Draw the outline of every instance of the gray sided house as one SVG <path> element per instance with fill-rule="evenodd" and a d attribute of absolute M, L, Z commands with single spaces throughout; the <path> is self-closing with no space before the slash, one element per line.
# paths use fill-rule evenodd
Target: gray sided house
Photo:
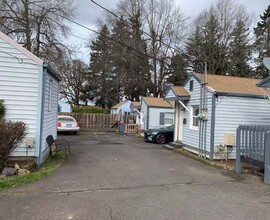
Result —
<path fill-rule="evenodd" d="M 218 145 L 228 144 L 229 141 L 234 145 L 236 129 L 241 124 L 254 124 L 269 125 L 270 121 L 269 113 L 270 107 L 265 98 L 263 89 L 257 87 L 256 85 L 260 80 L 254 79 L 228 76 L 212 75 L 207 75 L 205 99 L 200 95 L 204 93 L 201 91 L 202 75 L 193 73 L 189 78 L 183 87 L 172 86 L 164 98 L 169 101 L 175 101 L 175 130 L 174 141 L 183 143 L 184 148 L 195 153 L 201 153 L 211 159 L 220 159 L 220 154 L 217 153 Z M 235 158 L 235 148 L 233 148 L 228 158 Z M 205 100 L 204 109 L 201 101 Z"/>
<path fill-rule="evenodd" d="M 175 103 L 166 101 L 162 98 L 150 97 L 142 97 L 141 102 L 141 106 L 142 120 L 143 124 L 142 125 L 142 129 L 146 130 L 147 129 L 163 128 L 172 125 L 174 122 L 174 104 Z"/>
<path fill-rule="evenodd" d="M 46 137 L 51 134 L 56 138 L 57 136 L 57 120 L 58 104 L 59 82 L 61 79 L 58 73 L 48 66 L 40 59 L 7 36 L 0 32 L 0 99 L 3 99 L 6 107 L 6 114 L 5 119 L 13 121 L 24 121 L 27 127 L 27 134 L 24 140 L 15 150 L 11 156 L 16 157 L 27 157 L 34 158 L 39 165 L 45 160 L 49 152 L 49 151 L 46 141 Z"/>

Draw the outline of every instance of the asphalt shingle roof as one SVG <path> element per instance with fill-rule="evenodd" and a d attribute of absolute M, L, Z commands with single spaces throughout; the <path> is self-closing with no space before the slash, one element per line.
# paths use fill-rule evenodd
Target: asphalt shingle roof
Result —
<path fill-rule="evenodd" d="M 263 89 L 256 86 L 256 84 L 260 82 L 260 80 L 259 79 L 249 78 L 230 76 L 218 75 L 208 74 L 207 77 L 207 86 L 213 88 L 215 91 L 225 93 L 234 93 L 243 94 L 260 95 L 264 96 L 264 92 Z M 197 77 L 201 79 L 202 75 L 203 74 L 196 74 Z"/>
<path fill-rule="evenodd" d="M 162 98 L 152 97 L 143 97 L 143 99 L 148 106 L 153 107 L 162 107 L 173 108 L 174 106 L 174 102 L 170 102 L 166 101 Z"/>

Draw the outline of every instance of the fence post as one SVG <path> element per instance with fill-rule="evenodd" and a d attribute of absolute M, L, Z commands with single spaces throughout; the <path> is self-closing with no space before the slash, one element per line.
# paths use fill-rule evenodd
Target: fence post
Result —
<path fill-rule="evenodd" d="M 240 174 L 241 172 L 241 129 L 239 126 L 236 131 L 236 173 Z"/>
<path fill-rule="evenodd" d="M 264 183 L 266 184 L 270 184 L 270 131 L 267 131 L 265 135 L 265 143 L 264 150 L 265 148 L 264 161 Z"/>

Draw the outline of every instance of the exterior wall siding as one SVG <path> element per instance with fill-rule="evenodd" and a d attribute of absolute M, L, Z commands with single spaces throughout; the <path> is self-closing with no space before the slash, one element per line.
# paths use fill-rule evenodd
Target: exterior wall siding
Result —
<path fill-rule="evenodd" d="M 13 121 L 22 121 L 26 123 L 27 129 L 27 133 L 26 138 L 36 138 L 37 123 L 38 111 L 38 95 L 39 65 L 35 63 L 35 62 L 1 38 L 0 39 L 0 49 L 1 47 L 0 56 L 0 99 L 3 99 L 5 103 L 7 111 L 6 114 L 6 119 Z M 14 151 L 11 156 L 35 156 L 35 147 L 31 148 L 26 148 L 24 141 Z"/>
<path fill-rule="evenodd" d="M 196 129 L 191 127 L 192 118 L 192 110 L 191 106 L 198 105 L 200 105 L 200 83 L 193 77 L 191 77 L 189 81 L 186 83 L 185 88 L 189 93 L 190 95 L 190 100 L 186 105 L 189 110 L 189 112 L 185 110 L 184 112 L 184 116 L 183 116 L 186 121 L 186 124 L 183 124 L 183 134 L 182 143 L 188 147 L 192 147 L 193 151 L 197 153 L 199 150 L 199 127 Z M 207 101 L 208 115 L 208 119 L 206 123 L 206 151 L 210 153 L 210 149 L 211 127 L 211 121 L 212 99 L 212 93 L 208 91 L 207 94 Z M 193 91 L 189 91 L 189 83 L 192 79 L 193 81 Z"/>
<path fill-rule="evenodd" d="M 56 140 L 57 136 L 57 120 L 58 104 L 59 84 L 56 80 L 47 73 L 46 75 L 45 84 L 44 104 L 43 115 L 43 119 L 42 138 L 42 142 L 41 150 L 42 154 L 41 163 L 45 160 L 49 152 L 48 145 L 47 147 L 46 139 L 48 135 L 52 135 Z M 51 85 L 51 93 L 52 91 L 51 98 L 51 103 L 50 100 L 50 83 Z"/>
<path fill-rule="evenodd" d="M 259 125 L 257 124 L 266 125 L 270 125 L 270 114 L 269 116 L 270 109 L 270 105 L 266 99 L 245 98 L 241 97 L 226 97 L 222 96 L 218 98 L 216 106 L 216 115 L 215 138 L 214 144 L 215 148 L 216 153 L 216 146 L 224 143 L 224 133 L 232 133 L 236 134 L 236 130 L 239 125 L 243 125 L 247 124 L 252 125 Z M 235 148 L 230 155 L 230 158 L 235 158 Z M 219 156 L 216 156 L 216 160 L 220 158 Z"/>
<path fill-rule="evenodd" d="M 175 95 L 172 89 L 170 89 L 166 95 L 166 98 L 174 98 L 175 96 Z"/>
<path fill-rule="evenodd" d="M 141 108 L 142 118 L 143 126 L 142 124 L 142 129 L 146 130 L 147 128 L 147 123 L 148 111 L 147 106 L 143 99 L 141 101 Z"/>
<path fill-rule="evenodd" d="M 174 109 L 170 108 L 161 108 L 149 107 L 149 115 L 148 113 L 149 121 L 149 126 L 148 128 L 150 129 L 163 128 L 168 126 L 172 124 L 170 124 L 160 125 L 160 113 L 173 113 L 174 115 Z"/>

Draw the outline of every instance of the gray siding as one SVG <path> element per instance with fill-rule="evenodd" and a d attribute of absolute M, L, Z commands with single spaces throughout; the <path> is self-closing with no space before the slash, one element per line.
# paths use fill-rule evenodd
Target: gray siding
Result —
<path fill-rule="evenodd" d="M 39 66 L 33 61 L 28 57 L 8 43 L 1 38 L 0 39 L 0 99 L 4 99 L 7 111 L 6 114 L 6 119 L 14 121 L 22 121 L 26 123 L 27 127 L 27 138 L 36 138 L 37 123 L 38 113 L 38 88 Z M 12 154 L 12 156 L 35 156 L 35 148 L 31 148 L 27 149 L 24 142 L 20 144 Z M 23 62 L 19 62 L 18 58 L 24 61 Z"/>
<path fill-rule="evenodd" d="M 239 125 L 243 125 L 247 124 L 252 125 L 259 124 L 270 125 L 270 116 L 269 114 L 270 110 L 270 106 L 265 99 L 246 98 L 240 97 L 222 97 L 224 96 L 218 98 L 216 109 L 216 118 L 215 137 L 214 146 L 224 143 L 224 133 L 236 133 L 236 129 Z M 230 157 L 235 159 L 235 151 L 233 151 Z"/>
<path fill-rule="evenodd" d="M 153 129 L 166 127 L 170 125 L 172 124 L 167 124 L 161 125 L 160 122 L 160 113 L 173 113 L 174 115 L 174 109 L 172 108 L 163 108 L 149 107 L 149 115 L 148 113 L 149 121 L 149 129 Z"/>
<path fill-rule="evenodd" d="M 175 96 L 175 94 L 171 88 L 166 95 L 165 99 L 166 98 L 174 98 Z"/>
<path fill-rule="evenodd" d="M 193 77 L 191 77 L 190 80 L 193 80 L 193 91 L 189 91 L 189 80 L 185 86 L 185 89 L 189 92 L 190 96 L 190 100 L 186 105 L 190 111 L 184 111 L 184 119 L 186 119 L 186 124 L 183 125 L 183 136 L 182 140 L 183 144 L 192 147 L 193 151 L 197 152 L 199 148 L 199 128 L 195 129 L 191 127 L 191 117 L 192 113 L 191 110 L 191 106 L 196 105 L 200 105 L 200 83 Z M 208 117 L 207 124 L 206 147 L 206 151 L 209 152 L 210 150 L 211 120 L 212 100 L 212 93 L 208 91 L 207 93 L 207 97 Z"/>
<path fill-rule="evenodd" d="M 58 104 L 59 84 L 55 79 L 48 74 L 46 74 L 45 84 L 44 105 L 43 114 L 44 114 L 43 118 L 42 139 L 42 148 L 41 146 L 42 157 L 41 162 L 43 162 L 49 152 L 49 150 L 46 141 L 46 137 L 49 135 L 53 135 L 55 139 L 56 137 L 57 139 L 57 122 Z M 50 96 L 50 82 L 52 86 L 52 92 L 51 99 L 52 97 L 51 104 L 51 109 L 50 106 L 50 102 L 49 104 Z"/>
<path fill-rule="evenodd" d="M 143 116 L 143 119 L 142 120 L 144 124 L 143 123 L 142 129 L 147 129 L 146 125 L 147 127 L 147 119 L 148 115 L 147 106 L 143 99 L 141 101 L 141 112 Z"/>

